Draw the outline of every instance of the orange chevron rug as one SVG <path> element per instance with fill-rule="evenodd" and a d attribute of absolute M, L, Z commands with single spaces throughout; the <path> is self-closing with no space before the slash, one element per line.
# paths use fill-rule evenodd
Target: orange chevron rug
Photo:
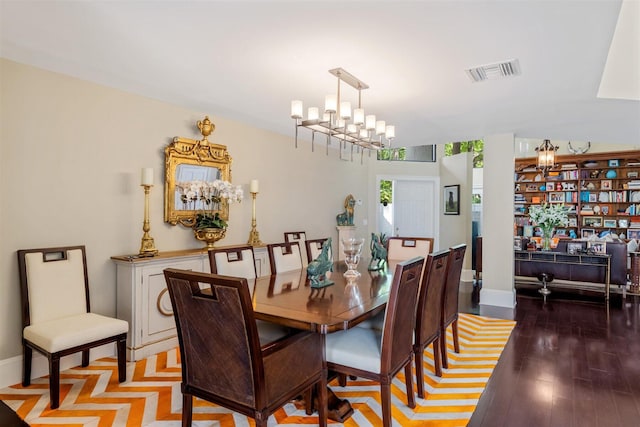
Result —
<path fill-rule="evenodd" d="M 19 384 L 0 390 L 0 398 L 32 427 L 49 426 L 99 427 L 118 426 L 180 426 L 182 399 L 180 389 L 181 374 L 178 348 L 127 365 L 127 382 L 117 382 L 117 364 L 115 358 L 104 358 L 93 362 L 87 367 L 72 368 L 61 373 L 60 406 L 57 410 L 49 410 L 48 377 L 35 379 L 29 387 L 24 388 Z M 448 334 L 449 369 L 444 370 L 441 379 L 433 374 L 432 348 L 425 350 L 423 361 L 426 375 L 425 399 L 416 398 L 417 406 L 413 410 L 407 407 L 403 373 L 395 377 L 392 397 L 394 426 L 437 426 L 442 427 L 465 426 L 470 418 L 516 322 L 460 313 L 459 325 L 460 353 L 454 353 L 449 329 Z M 355 414 L 343 424 L 329 421 L 332 426 L 382 426 L 379 386 L 369 380 L 349 381 L 344 388 L 332 382 L 331 388 L 339 397 L 349 399 Z M 198 427 L 211 426 L 227 427 L 256 425 L 252 419 L 197 399 L 194 403 L 193 425 Z M 288 426 L 317 425 L 317 416 L 307 416 L 302 402 L 290 402 L 269 418 L 269 426 Z"/>

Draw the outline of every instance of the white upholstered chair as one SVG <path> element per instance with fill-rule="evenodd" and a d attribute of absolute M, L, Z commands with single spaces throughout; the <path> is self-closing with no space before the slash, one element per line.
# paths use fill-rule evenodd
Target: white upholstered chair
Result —
<path fill-rule="evenodd" d="M 384 325 L 383 330 L 356 327 L 326 335 L 326 357 L 328 369 L 342 375 L 356 376 L 380 382 L 383 427 L 391 427 L 391 383 L 398 372 L 404 368 L 408 407 L 415 408 L 415 400 L 412 379 L 413 333 L 416 317 L 416 307 L 422 269 L 424 258 L 420 257 L 397 264 L 395 270 L 389 298 L 385 312 Z"/>
<path fill-rule="evenodd" d="M 305 242 L 307 257 L 308 262 L 315 260 L 320 254 L 322 250 L 322 246 L 328 238 L 323 238 L 319 239 L 306 240 Z M 333 260 L 333 256 L 331 248 L 328 256 Z"/>
<path fill-rule="evenodd" d="M 267 245 L 269 257 L 271 272 L 273 274 L 294 270 L 301 269 L 303 268 L 301 253 L 299 243 L 295 242 L 288 243 L 283 243 L 271 244 Z"/>
<path fill-rule="evenodd" d="M 433 252 L 434 248 L 434 238 L 407 237 L 388 237 L 388 260 L 405 260 L 420 256 L 426 258 L 427 255 Z"/>
<path fill-rule="evenodd" d="M 100 315 L 90 311 L 90 303 L 85 246 L 71 246 L 65 247 L 17 250 L 21 290 L 23 329 L 23 386 L 30 386 L 32 357 L 33 349 L 48 357 L 50 374 L 49 381 L 51 410 L 59 407 L 59 400 L 60 358 L 75 353 L 82 352 L 82 366 L 88 366 L 90 359 L 89 349 L 109 343 L 116 343 L 118 363 L 118 381 L 123 382 L 126 378 L 126 339 L 129 327 L 126 321 Z"/>
<path fill-rule="evenodd" d="M 289 243 L 293 242 L 297 242 L 299 245 L 301 253 L 303 267 L 307 267 L 309 259 L 306 248 L 306 232 L 285 232 L 284 234 L 285 242 Z"/>

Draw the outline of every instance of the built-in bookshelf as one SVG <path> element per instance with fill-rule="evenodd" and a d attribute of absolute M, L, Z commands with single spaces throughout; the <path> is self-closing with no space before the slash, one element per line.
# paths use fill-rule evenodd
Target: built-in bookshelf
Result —
<path fill-rule="evenodd" d="M 602 235 L 608 233 L 614 233 L 621 237 L 640 238 L 640 150 L 577 155 L 557 156 L 555 166 L 544 173 L 537 167 L 537 158 L 528 158 L 516 159 L 514 183 L 514 234 L 520 236 L 536 235 L 536 230 L 529 217 L 528 210 L 530 206 L 545 203 L 562 203 L 569 208 L 569 226 L 555 231 L 557 237 L 586 237 L 591 234 Z"/>

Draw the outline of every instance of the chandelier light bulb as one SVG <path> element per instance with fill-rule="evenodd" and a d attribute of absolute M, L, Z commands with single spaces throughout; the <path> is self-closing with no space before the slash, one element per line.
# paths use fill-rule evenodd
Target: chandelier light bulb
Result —
<path fill-rule="evenodd" d="M 337 119 L 339 120 L 336 120 L 336 127 L 339 128 L 344 128 L 345 126 L 345 120 L 341 119 Z"/>
<path fill-rule="evenodd" d="M 303 110 L 303 102 L 300 100 L 294 100 L 292 101 L 291 102 L 291 118 L 296 119 L 300 119 L 302 118 Z"/>
<path fill-rule="evenodd" d="M 386 128 L 386 137 L 387 139 L 391 139 L 395 138 L 395 126 L 393 125 L 387 125 Z"/>
<path fill-rule="evenodd" d="M 350 124 L 348 125 L 347 126 L 347 133 L 350 134 L 356 134 L 358 131 L 358 129 L 356 125 L 354 124 Z"/>
<path fill-rule="evenodd" d="M 319 116 L 319 111 L 318 107 L 309 107 L 308 110 L 308 114 L 307 119 L 310 120 L 318 120 Z"/>
<path fill-rule="evenodd" d="M 351 118 L 351 103 L 348 101 L 342 101 L 340 104 L 340 117 L 343 119 L 347 120 Z"/>
<path fill-rule="evenodd" d="M 367 115 L 366 117 L 365 124 L 365 128 L 368 130 L 374 130 L 375 128 L 376 120 L 376 116 L 374 115 Z"/>
<path fill-rule="evenodd" d="M 331 119 L 331 114 L 329 113 L 323 113 L 323 117 L 322 121 L 325 122 L 329 122 Z"/>
<path fill-rule="evenodd" d="M 356 108 L 353 112 L 353 120 L 354 124 L 358 125 L 362 125 L 366 122 L 365 121 L 364 109 L 360 108 Z"/>
<path fill-rule="evenodd" d="M 366 129 L 362 128 L 361 128 L 359 132 L 359 137 L 362 139 L 368 139 L 369 137 L 369 133 Z"/>
<path fill-rule="evenodd" d="M 326 95 L 325 100 L 325 112 L 330 113 L 336 113 L 337 109 L 337 97 L 334 93 L 330 95 Z"/>
<path fill-rule="evenodd" d="M 385 121 L 377 121 L 376 124 L 376 135 L 384 135 L 386 130 L 386 125 Z"/>

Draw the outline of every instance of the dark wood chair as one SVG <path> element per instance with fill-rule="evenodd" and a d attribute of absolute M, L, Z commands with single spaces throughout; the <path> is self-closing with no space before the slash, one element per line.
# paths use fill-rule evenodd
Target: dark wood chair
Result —
<path fill-rule="evenodd" d="M 442 308 L 441 339 L 442 366 L 448 369 L 447 344 L 446 330 L 449 325 L 452 325 L 452 329 L 454 348 L 456 354 L 460 352 L 458 333 L 458 304 L 460 280 L 466 248 L 466 244 L 460 244 L 451 248 L 447 269 L 447 278 L 443 298 Z"/>
<path fill-rule="evenodd" d="M 268 244 L 267 247 L 269 258 L 271 274 L 279 273 L 303 268 L 302 257 L 299 244 L 298 242 L 283 242 L 285 243 Z"/>
<path fill-rule="evenodd" d="M 319 239 L 305 240 L 305 245 L 308 263 L 309 263 L 316 259 L 320 254 L 322 250 L 322 246 L 328 238 L 321 238 Z M 333 258 L 331 250 L 330 252 L 330 257 Z"/>
<path fill-rule="evenodd" d="M 423 354 L 428 345 L 433 344 L 434 362 L 434 371 L 437 376 L 442 376 L 441 361 L 441 352 L 440 348 L 441 340 L 442 299 L 447 275 L 447 266 L 450 250 L 443 250 L 428 256 L 425 264 L 417 307 L 414 346 L 414 355 L 416 367 L 416 377 L 418 396 L 424 399 L 424 371 Z"/>
<path fill-rule="evenodd" d="M 419 257 L 398 264 L 395 270 L 389 298 L 385 312 L 384 327 L 382 331 L 371 328 L 354 328 L 329 334 L 326 338 L 326 354 L 328 369 L 342 375 L 366 378 L 380 383 L 383 427 L 391 427 L 391 384 L 393 379 L 400 370 L 404 368 L 408 407 L 415 408 L 415 399 L 412 382 L 413 331 L 415 324 L 417 299 L 424 259 Z"/>
<path fill-rule="evenodd" d="M 420 256 L 426 259 L 427 255 L 433 252 L 434 248 L 434 239 L 425 237 L 389 237 L 387 243 L 389 260 L 405 260 Z"/>
<path fill-rule="evenodd" d="M 68 246 L 64 247 L 17 250 L 22 306 L 23 336 L 23 386 L 30 386 L 33 349 L 48 357 L 49 373 L 50 406 L 52 410 L 59 407 L 60 358 L 82 351 L 82 367 L 89 366 L 91 348 L 110 343 L 116 343 L 118 364 L 118 381 L 126 381 L 126 340 L 129 326 L 127 321 L 91 313 L 85 246 Z"/>
<path fill-rule="evenodd" d="M 253 418 L 257 427 L 266 427 L 268 417 L 287 402 L 308 391 L 315 386 L 319 397 L 319 425 L 327 426 L 327 375 L 326 364 L 323 358 L 323 336 L 304 330 L 264 346 L 260 345 L 251 299 L 246 279 L 167 268 L 164 272 L 174 312 L 179 342 L 182 370 L 181 388 L 183 395 L 182 426 L 190 426 L 192 421 L 193 396 L 203 399 Z"/>
<path fill-rule="evenodd" d="M 253 247 L 249 245 L 226 248 L 216 248 L 208 251 L 211 273 L 245 278 L 250 279 L 257 277 L 255 261 Z"/>
<path fill-rule="evenodd" d="M 306 250 L 306 233 L 303 231 L 296 231 L 294 232 L 285 232 L 284 235 L 285 242 L 289 243 L 293 242 L 297 242 L 299 244 L 301 252 L 303 266 L 307 267 L 308 253 Z"/>
<path fill-rule="evenodd" d="M 235 247 L 227 248 L 216 248 L 208 251 L 211 272 L 214 274 L 237 277 L 241 277 L 251 281 L 250 292 L 252 296 L 253 286 L 256 283 L 252 280 L 257 277 L 253 247 L 249 245 Z M 289 328 L 266 321 L 256 320 L 261 344 L 263 345 L 269 342 L 278 340 L 287 335 L 291 332 Z"/>

